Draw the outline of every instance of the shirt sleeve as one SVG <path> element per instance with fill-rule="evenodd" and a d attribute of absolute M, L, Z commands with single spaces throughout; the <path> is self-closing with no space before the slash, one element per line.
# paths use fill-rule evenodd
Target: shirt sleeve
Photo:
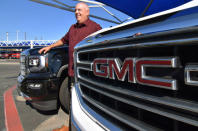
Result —
<path fill-rule="evenodd" d="M 65 36 L 62 37 L 61 40 L 64 44 L 69 44 L 69 33 L 68 31 L 65 35 Z"/>
<path fill-rule="evenodd" d="M 96 27 L 96 31 L 100 30 L 101 29 L 102 29 L 100 25 L 99 24 L 95 24 L 97 25 L 94 27 Z"/>

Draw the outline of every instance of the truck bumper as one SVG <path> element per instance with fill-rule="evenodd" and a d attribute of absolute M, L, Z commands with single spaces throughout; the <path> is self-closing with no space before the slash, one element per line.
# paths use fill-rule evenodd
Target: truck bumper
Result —
<path fill-rule="evenodd" d="M 77 85 L 76 83 L 75 87 L 72 88 L 72 92 L 71 97 L 72 97 L 71 102 L 71 130 L 73 131 L 78 130 L 76 131 L 81 130 L 91 131 L 95 130 L 100 131 L 106 130 L 102 126 L 98 124 L 97 120 L 96 120 L 87 112 L 86 111 L 83 107 L 82 104 L 84 103 L 80 103 L 82 102 L 79 100 L 83 98 L 80 98 L 78 93 L 77 90 Z"/>
<path fill-rule="evenodd" d="M 31 98 L 33 97 L 30 97 L 19 90 L 19 88 L 17 88 L 17 91 L 20 96 L 24 97 L 25 100 L 29 101 L 32 106 L 36 109 L 43 111 L 45 111 L 56 110 L 57 108 L 57 100 L 53 100 L 41 101 L 35 101 Z"/>
<path fill-rule="evenodd" d="M 39 101 L 35 102 L 37 101 L 31 103 L 33 107 L 39 110 L 45 111 L 56 110 L 57 110 L 57 100 L 50 100 L 48 101 Z"/>
<path fill-rule="evenodd" d="M 52 85 L 57 85 L 53 83 L 57 80 L 27 80 L 21 76 L 18 76 L 17 90 L 19 95 L 23 96 L 30 104 L 31 105 L 36 109 L 43 111 L 47 111 L 56 110 L 57 108 L 58 86 L 54 86 Z M 38 83 L 42 85 L 41 88 L 32 88 L 27 85 L 31 83 L 35 84 Z"/>

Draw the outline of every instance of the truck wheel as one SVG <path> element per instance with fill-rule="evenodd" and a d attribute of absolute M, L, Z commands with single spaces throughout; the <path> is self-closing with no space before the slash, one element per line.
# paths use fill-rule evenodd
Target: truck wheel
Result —
<path fill-rule="evenodd" d="M 68 87 L 69 83 L 68 85 L 68 77 L 66 77 L 62 83 L 59 91 L 59 98 L 61 106 L 62 106 L 66 113 L 70 113 L 69 112 L 70 106 L 69 108 L 70 104 L 70 93 Z"/>

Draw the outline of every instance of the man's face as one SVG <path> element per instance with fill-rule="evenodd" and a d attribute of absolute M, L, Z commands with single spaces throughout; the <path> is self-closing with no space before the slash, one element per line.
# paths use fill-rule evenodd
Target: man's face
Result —
<path fill-rule="evenodd" d="M 89 15 L 89 11 L 87 7 L 85 7 L 87 6 L 81 3 L 80 3 L 76 5 L 75 12 L 76 19 L 78 23 L 82 23 L 86 21 L 87 20 Z"/>

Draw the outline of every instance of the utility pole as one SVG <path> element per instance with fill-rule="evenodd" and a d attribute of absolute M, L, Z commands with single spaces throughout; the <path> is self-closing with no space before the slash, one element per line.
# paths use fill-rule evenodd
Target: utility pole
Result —
<path fill-rule="evenodd" d="M 6 39 L 8 42 L 8 32 L 6 32 Z"/>

